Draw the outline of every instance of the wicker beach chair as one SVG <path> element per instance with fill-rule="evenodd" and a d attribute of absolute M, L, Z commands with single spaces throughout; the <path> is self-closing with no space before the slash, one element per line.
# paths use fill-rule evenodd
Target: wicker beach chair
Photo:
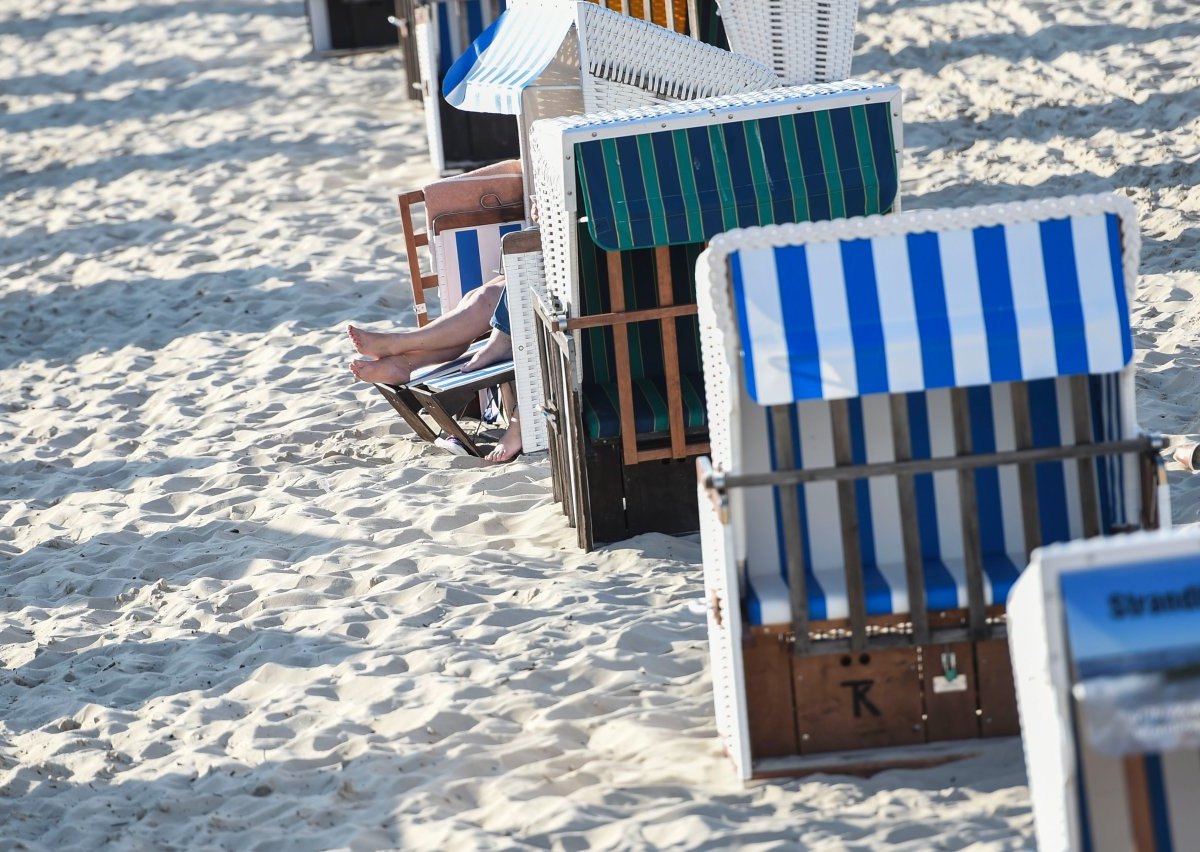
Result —
<path fill-rule="evenodd" d="M 1135 418 L 1129 302 L 1134 287 L 1139 240 L 1132 204 L 1113 196 L 1091 196 L 729 232 L 713 240 L 697 271 L 712 459 L 699 462 L 701 525 L 718 727 L 742 777 L 925 764 L 970 752 L 961 742 L 909 751 L 894 747 L 1017 733 L 1018 725 L 1005 630 L 1004 601 L 1035 546 L 1156 526 L 1164 512 L 1158 440 L 1139 431 Z"/>
<path fill-rule="evenodd" d="M 406 65 L 408 84 L 416 86 L 424 106 L 426 131 L 431 161 L 438 175 L 519 156 L 518 129 L 516 124 L 508 115 L 479 113 L 468 114 L 452 108 L 441 95 L 442 85 L 455 59 L 463 54 L 477 38 L 501 16 L 506 7 L 504 0 L 435 0 L 419 4 L 403 0 L 397 6 L 397 23 L 402 33 L 411 32 L 411 44 L 405 43 L 406 62 L 410 53 L 415 56 L 416 65 Z"/>
<path fill-rule="evenodd" d="M 1039 549 L 1010 595 L 1010 635 L 1032 804 L 1039 849 L 1108 851 L 1193 849 L 1200 835 L 1200 676 L 1200 531 L 1193 527 L 1128 535 L 1114 540 L 1077 542 Z"/>
<path fill-rule="evenodd" d="M 697 42 L 649 23 L 609 11 L 591 3 L 527 0 L 515 3 L 455 66 L 447 77 L 445 92 L 449 102 L 460 108 L 518 115 L 528 195 L 534 191 L 534 165 L 529 155 L 528 128 L 539 118 L 566 116 L 776 87 L 775 75 L 755 62 Z M 547 449 L 547 426 L 538 410 L 542 402 L 541 370 L 533 337 L 533 296 L 545 294 L 546 276 L 537 232 L 531 235 L 511 235 L 504 240 L 504 262 L 512 320 L 518 399 L 525 451 L 529 452 Z"/>
<path fill-rule="evenodd" d="M 555 490 L 584 548 L 647 531 L 678 533 L 697 529 L 690 457 L 709 451 L 692 270 L 706 239 L 730 227 L 858 216 L 892 211 L 898 203 L 897 159 L 900 146 L 900 90 L 895 86 L 850 81 L 840 85 L 803 87 L 660 106 L 643 110 L 544 121 L 534 125 L 533 146 L 548 298 L 539 302 L 538 334 Z"/>
<path fill-rule="evenodd" d="M 720 0 L 716 0 L 730 49 L 740 54 L 756 59 L 771 69 L 788 85 L 838 81 L 850 77 L 858 0 Z"/>

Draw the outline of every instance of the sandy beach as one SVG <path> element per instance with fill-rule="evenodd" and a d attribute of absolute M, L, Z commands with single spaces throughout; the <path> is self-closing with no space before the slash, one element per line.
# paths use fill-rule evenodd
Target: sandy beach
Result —
<path fill-rule="evenodd" d="M 293 0 L 0 0 L 0 849 L 420 849 L 597 848 L 1028 849 L 1036 844 L 1019 742 L 982 743 L 977 758 L 933 769 L 741 786 L 715 738 L 697 539 L 649 535 L 584 554 L 552 499 L 544 454 L 495 468 L 418 443 L 373 388 L 349 380 L 348 320 L 379 328 L 412 321 L 394 193 L 432 179 L 419 106 L 403 98 L 399 50 L 320 60 L 311 56 L 302 4 Z M 902 200 L 906 210 L 1116 189 L 1137 203 L 1143 235 L 1142 273 L 1134 316 L 1142 425 L 1177 436 L 1200 432 L 1200 26 L 1189 0 L 863 0 L 854 74 L 901 84 L 906 94 Z M 1200 520 L 1200 478 L 1172 477 L 1175 522 Z"/>

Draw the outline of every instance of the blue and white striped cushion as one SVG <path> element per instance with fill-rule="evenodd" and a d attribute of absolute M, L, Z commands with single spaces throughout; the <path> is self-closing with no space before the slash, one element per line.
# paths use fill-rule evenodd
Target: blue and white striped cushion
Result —
<path fill-rule="evenodd" d="M 856 505 L 868 615 L 910 612 L 896 477 L 881 477 L 856 483 Z M 949 471 L 915 477 L 917 510 L 924 563 L 927 607 L 936 611 L 968 605 L 957 473 Z M 752 624 L 791 623 L 783 532 L 785 522 L 775 490 L 749 488 L 740 495 L 747 559 L 747 611 Z M 1026 558 L 1017 467 L 980 469 L 975 473 L 987 603 L 1003 603 Z M 809 483 L 798 490 L 808 583 L 810 619 L 843 618 L 849 616 L 836 483 Z M 1083 536 L 1083 523 L 1076 462 L 1038 464 L 1036 478 L 1043 544 Z M 1015 449 L 1010 382 L 968 389 L 973 449 L 980 453 Z M 913 456 L 917 458 L 955 455 L 949 389 L 907 394 Z M 1035 447 L 1073 444 L 1075 432 L 1068 378 L 1033 381 L 1028 386 Z M 887 394 L 876 394 L 848 401 L 854 463 L 894 461 L 890 407 Z M 809 401 L 790 406 L 792 441 L 798 464 L 806 468 L 834 465 L 832 426 L 828 402 Z M 1128 524 L 1127 507 L 1136 505 L 1136 460 L 1096 460 L 1102 531 Z M 1114 440 L 1124 437 L 1123 422 L 1129 415 L 1121 374 L 1089 377 L 1093 440 Z M 775 469 L 769 412 L 744 400 L 742 410 L 743 462 L 746 470 Z"/>
<path fill-rule="evenodd" d="M 436 235 L 435 252 L 439 260 L 439 297 L 443 314 L 454 308 L 465 295 L 498 275 L 501 264 L 501 240 L 506 234 L 522 230 L 522 222 L 508 222 L 467 228 L 446 230 Z"/>
<path fill-rule="evenodd" d="M 1025 223 L 737 250 L 728 255 L 749 396 L 761 405 L 1037 379 L 1055 376 L 1117 372 L 1131 361 L 1132 351 L 1118 215 L 1103 213 Z"/>

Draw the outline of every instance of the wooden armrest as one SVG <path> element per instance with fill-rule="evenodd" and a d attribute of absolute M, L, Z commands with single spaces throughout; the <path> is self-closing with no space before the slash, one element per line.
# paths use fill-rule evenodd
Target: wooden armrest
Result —
<path fill-rule="evenodd" d="M 528 229 L 508 234 L 502 238 L 502 253 L 506 255 L 538 252 L 542 251 L 542 244 L 540 231 L 536 229 Z"/>

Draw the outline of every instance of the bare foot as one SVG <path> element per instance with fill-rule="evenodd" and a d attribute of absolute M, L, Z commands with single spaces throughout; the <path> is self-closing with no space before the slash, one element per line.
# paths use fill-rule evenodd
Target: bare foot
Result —
<path fill-rule="evenodd" d="M 350 362 L 350 370 L 358 380 L 388 384 L 404 384 L 409 381 L 412 371 L 405 356 L 395 355 L 381 358 L 373 361 L 367 360 L 355 360 Z"/>
<path fill-rule="evenodd" d="M 497 329 L 493 328 L 487 343 L 461 367 L 461 372 L 471 372 L 511 357 L 512 353 L 511 337 Z"/>
<path fill-rule="evenodd" d="M 407 341 L 407 333 L 403 332 L 385 333 L 367 332 L 352 325 L 348 325 L 348 334 L 358 352 L 372 358 L 382 358 L 389 356 L 402 354 L 412 348 Z"/>
<path fill-rule="evenodd" d="M 508 428 L 492 451 L 485 457 L 485 461 L 495 464 L 508 462 L 520 455 L 522 448 L 522 441 L 519 423 L 515 419 L 510 421 Z"/>

